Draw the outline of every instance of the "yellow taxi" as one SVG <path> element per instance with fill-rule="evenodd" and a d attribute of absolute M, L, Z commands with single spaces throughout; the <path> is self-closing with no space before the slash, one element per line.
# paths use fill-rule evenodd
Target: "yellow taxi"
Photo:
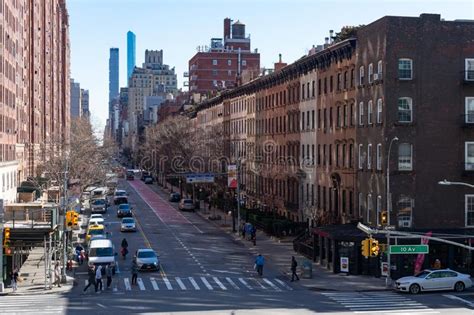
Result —
<path fill-rule="evenodd" d="M 88 244 L 91 238 L 92 237 L 100 235 L 105 237 L 106 236 L 105 229 L 104 225 L 100 224 L 96 224 L 92 225 L 89 225 L 89 226 L 86 233 L 86 237 L 85 239 Z"/>

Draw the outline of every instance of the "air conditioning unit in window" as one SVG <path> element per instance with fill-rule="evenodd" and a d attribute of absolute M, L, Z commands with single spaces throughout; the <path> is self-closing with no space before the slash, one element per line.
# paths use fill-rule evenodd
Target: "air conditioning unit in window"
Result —
<path fill-rule="evenodd" d="M 376 73 L 373 75 L 373 80 L 376 81 L 380 80 L 379 79 L 379 75 L 380 74 Z"/>

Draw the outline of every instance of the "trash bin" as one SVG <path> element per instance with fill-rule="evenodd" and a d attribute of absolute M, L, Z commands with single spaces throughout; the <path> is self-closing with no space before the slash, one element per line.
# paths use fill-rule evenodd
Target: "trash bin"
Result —
<path fill-rule="evenodd" d="M 302 265 L 302 278 L 311 279 L 312 277 L 312 264 L 309 260 L 305 260 Z"/>

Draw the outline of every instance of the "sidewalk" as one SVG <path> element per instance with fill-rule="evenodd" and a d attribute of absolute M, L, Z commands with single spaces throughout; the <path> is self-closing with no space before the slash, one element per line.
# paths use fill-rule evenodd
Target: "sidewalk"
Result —
<path fill-rule="evenodd" d="M 308 261 L 312 263 L 312 279 L 304 279 L 300 276 L 300 281 L 296 282 L 310 290 L 321 291 L 355 291 L 359 292 L 370 291 L 377 291 L 392 290 L 385 286 L 385 278 L 376 278 L 372 276 L 357 275 L 347 275 L 342 273 L 336 274 L 311 261 L 293 250 L 293 238 L 289 237 L 282 239 L 269 236 L 262 231 L 258 230 L 256 240 L 256 246 L 251 242 L 244 239 L 236 233 L 232 233 L 232 219 L 230 215 L 225 219 L 226 214 L 220 210 L 216 210 L 215 213 L 221 216 L 221 220 L 209 220 L 207 216 L 214 214 L 214 210 L 201 209 L 195 212 L 200 216 L 227 233 L 236 240 L 241 242 L 255 255 L 262 254 L 268 263 L 275 267 L 285 277 L 290 281 L 291 277 L 290 265 L 291 263 L 291 256 L 295 256 L 300 271 L 304 261 Z M 162 191 L 169 192 L 169 189 L 165 189 L 159 186 Z M 173 187 L 173 191 L 179 191 L 178 187 Z"/>
<path fill-rule="evenodd" d="M 30 253 L 27 259 L 21 267 L 19 273 L 20 280 L 17 286 L 17 291 L 13 292 L 11 287 L 5 288 L 5 293 L 12 295 L 24 295 L 56 293 L 62 293 L 70 291 L 73 286 L 73 278 L 68 276 L 67 277 L 67 283 L 61 285 L 61 287 L 54 286 L 45 288 L 45 277 L 44 254 L 44 248 L 33 248 Z"/>

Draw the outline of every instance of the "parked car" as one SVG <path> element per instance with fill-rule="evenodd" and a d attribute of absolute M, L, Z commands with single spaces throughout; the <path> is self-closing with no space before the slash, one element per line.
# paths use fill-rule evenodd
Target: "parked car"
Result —
<path fill-rule="evenodd" d="M 153 179 L 152 176 L 146 176 L 144 179 L 144 183 L 147 184 L 151 184 L 153 183 Z"/>
<path fill-rule="evenodd" d="M 99 213 L 105 213 L 107 210 L 108 203 L 106 199 L 104 198 L 99 198 L 97 199 L 93 199 L 90 206 L 91 208 L 91 212 L 94 213 L 98 212 Z"/>
<path fill-rule="evenodd" d="M 142 171 L 141 174 L 141 178 L 139 178 L 143 181 L 146 181 L 144 180 L 148 177 L 151 177 L 151 173 L 147 171 Z"/>
<path fill-rule="evenodd" d="M 121 232 L 131 231 L 135 232 L 136 230 L 136 226 L 135 221 L 133 217 L 126 217 L 122 219 L 121 224 Z"/>
<path fill-rule="evenodd" d="M 154 249 L 138 249 L 136 253 L 136 262 L 138 266 L 138 270 L 142 271 L 145 270 L 153 271 L 154 270 L 159 271 L 160 269 L 160 264 L 158 255 L 152 250 Z"/>
<path fill-rule="evenodd" d="M 427 269 L 414 276 L 403 277 L 397 280 L 396 281 L 396 290 L 403 292 L 408 292 L 413 294 L 417 294 L 423 291 L 446 290 L 453 290 L 457 292 L 461 292 L 473 285 L 469 274 L 464 274 L 448 269 L 437 269 L 433 270 Z"/>
<path fill-rule="evenodd" d="M 129 194 L 124 190 L 120 190 L 116 189 L 114 193 L 114 198 L 117 197 L 121 197 L 126 196 Z"/>
<path fill-rule="evenodd" d="M 181 195 L 178 193 L 174 192 L 170 194 L 169 199 L 170 202 L 179 202 L 181 199 Z"/>
<path fill-rule="evenodd" d="M 195 207 L 192 199 L 186 198 L 182 198 L 179 204 L 179 209 L 185 211 L 183 210 L 194 211 Z"/>
<path fill-rule="evenodd" d="M 118 206 L 117 213 L 117 217 L 121 218 L 126 217 L 132 217 L 132 210 L 129 204 L 122 204 Z"/>
<path fill-rule="evenodd" d="M 90 219 L 99 218 L 103 219 L 103 215 L 101 214 L 99 214 L 95 213 L 97 214 L 92 214 L 90 215 Z"/>

